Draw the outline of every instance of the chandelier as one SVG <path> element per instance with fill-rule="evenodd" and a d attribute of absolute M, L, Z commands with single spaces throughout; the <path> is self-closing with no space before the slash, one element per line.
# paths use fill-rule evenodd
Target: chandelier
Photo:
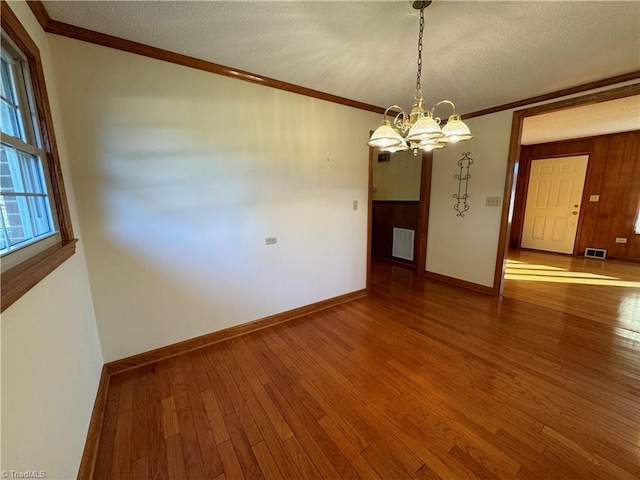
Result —
<path fill-rule="evenodd" d="M 392 105 L 385 110 L 381 124 L 371 136 L 368 145 L 387 152 L 393 152 L 411 149 L 416 156 L 419 150 L 429 151 L 444 148 L 449 144 L 474 138 L 469 129 L 456 112 L 454 103 L 446 99 L 437 103 L 429 110 L 424 108 L 424 99 L 421 89 L 421 80 L 424 21 L 424 9 L 431 4 L 431 0 L 425 1 L 413 1 L 413 7 L 420 10 L 416 89 L 414 96 L 414 102 L 409 115 L 399 105 Z M 441 119 L 434 116 L 435 109 L 442 105 L 449 105 L 453 110 L 445 125 L 441 127 Z M 396 115 L 392 123 L 386 118 L 390 111 Z"/>

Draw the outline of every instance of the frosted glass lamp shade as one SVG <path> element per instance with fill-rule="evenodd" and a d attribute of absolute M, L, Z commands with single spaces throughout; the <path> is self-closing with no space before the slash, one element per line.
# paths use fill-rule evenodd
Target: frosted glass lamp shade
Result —
<path fill-rule="evenodd" d="M 447 123 L 442 130 L 444 137 L 439 140 L 448 143 L 454 143 L 460 141 L 468 140 L 474 137 L 467 125 L 462 121 L 460 116 L 456 114 L 450 116 Z"/>
<path fill-rule="evenodd" d="M 441 149 L 445 147 L 445 144 L 438 141 L 429 141 L 431 142 L 427 142 L 419 144 L 419 148 L 420 148 L 428 152 L 437 149 Z"/>
<path fill-rule="evenodd" d="M 405 140 L 412 142 L 422 142 L 438 138 L 444 136 L 438 124 L 434 119 L 431 112 L 427 112 L 424 116 L 420 117 L 410 129 Z"/>
<path fill-rule="evenodd" d="M 391 126 L 389 120 L 383 120 L 380 125 L 371 136 L 368 145 L 372 147 L 385 148 L 397 146 L 404 142 L 403 138 Z"/>
<path fill-rule="evenodd" d="M 401 138 L 402 142 L 398 145 L 383 148 L 380 150 L 392 153 L 400 151 L 404 151 L 409 149 L 409 147 L 406 142 L 401 136 L 398 130 L 394 128 L 395 133 Z"/>

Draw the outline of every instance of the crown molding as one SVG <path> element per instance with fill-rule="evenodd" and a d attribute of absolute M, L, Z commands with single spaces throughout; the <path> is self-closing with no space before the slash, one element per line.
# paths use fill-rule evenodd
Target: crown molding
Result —
<path fill-rule="evenodd" d="M 43 29 L 43 30 L 47 31 L 49 25 L 51 21 L 51 19 L 43 3 L 39 0 L 27 0 L 27 4 L 35 16 L 37 20 Z"/>
<path fill-rule="evenodd" d="M 372 105 L 316 90 L 226 66 L 132 41 L 65 23 L 50 18 L 45 7 L 40 0 L 27 1 L 27 3 L 43 28 L 47 32 L 87 42 L 180 65 L 248 82 L 282 90 L 330 102 L 377 113 L 383 114 L 385 109 Z"/>
<path fill-rule="evenodd" d="M 50 18 L 43 3 L 39 0 L 28 0 L 27 3 L 42 27 L 48 33 L 55 34 L 168 62 L 269 87 L 376 113 L 384 114 L 385 108 L 364 103 L 301 86 L 225 66 L 193 57 L 177 53 L 61 22 Z M 630 72 L 532 97 L 460 115 L 463 120 L 526 106 L 628 81 L 640 79 L 640 71 Z"/>
<path fill-rule="evenodd" d="M 522 107 L 570 95 L 629 81 L 640 79 L 640 71 L 633 71 L 627 73 L 563 89 L 537 96 L 528 98 L 513 102 L 472 112 L 462 115 L 462 119 L 467 119 Z"/>

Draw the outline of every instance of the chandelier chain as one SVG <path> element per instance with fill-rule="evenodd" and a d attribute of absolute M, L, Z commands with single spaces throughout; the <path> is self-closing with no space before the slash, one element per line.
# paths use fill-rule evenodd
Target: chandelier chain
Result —
<path fill-rule="evenodd" d="M 444 148 L 448 145 L 461 141 L 469 140 L 474 137 L 467 126 L 456 112 L 455 106 L 450 100 L 444 100 L 436 103 L 430 111 L 424 107 L 424 97 L 421 90 L 422 59 L 424 27 L 424 9 L 431 4 L 433 0 L 413 0 L 412 7 L 420 10 L 417 67 L 416 89 L 412 107 L 408 114 L 399 105 L 392 105 L 385 110 L 379 127 L 372 133 L 368 143 L 369 147 L 376 147 L 385 152 L 394 152 L 412 149 L 415 156 L 420 151 L 430 151 Z M 449 105 L 453 110 L 445 126 L 441 126 L 441 119 L 434 115 L 435 109 L 444 104 Z M 386 118 L 391 112 L 395 117 L 392 122 Z"/>
<path fill-rule="evenodd" d="M 424 6 L 420 8 L 419 38 L 418 43 L 417 75 L 416 86 L 416 91 L 419 92 L 421 91 L 421 81 L 422 59 L 423 40 L 424 22 Z"/>

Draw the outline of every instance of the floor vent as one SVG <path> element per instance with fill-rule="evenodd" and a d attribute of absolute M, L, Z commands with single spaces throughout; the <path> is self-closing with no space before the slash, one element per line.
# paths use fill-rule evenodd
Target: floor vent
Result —
<path fill-rule="evenodd" d="M 584 256 L 587 257 L 591 258 L 604 259 L 606 258 L 607 250 L 605 249 L 590 248 L 586 248 Z"/>
<path fill-rule="evenodd" d="M 413 261 L 414 257 L 414 240 L 415 232 L 414 230 L 399 228 L 393 228 L 393 233 L 392 256 L 398 258 Z"/>

